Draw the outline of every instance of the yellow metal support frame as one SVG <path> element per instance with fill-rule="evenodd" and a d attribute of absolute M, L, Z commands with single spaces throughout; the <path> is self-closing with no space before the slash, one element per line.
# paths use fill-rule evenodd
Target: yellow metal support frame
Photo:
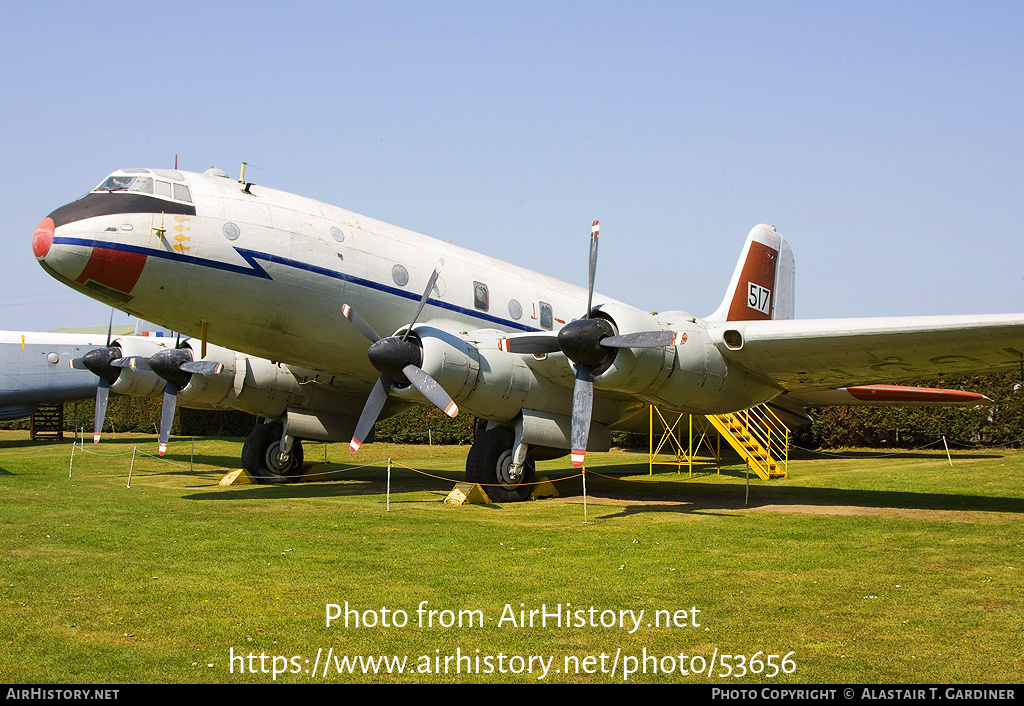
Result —
<path fill-rule="evenodd" d="M 721 451 L 720 436 L 716 435 L 716 444 L 712 444 L 709 425 L 701 423 L 698 416 L 697 429 L 698 435 L 695 441 L 694 415 L 678 414 L 674 421 L 670 422 L 657 407 L 652 405 L 649 409 L 649 474 L 653 474 L 654 465 L 675 465 L 679 474 L 683 465 L 687 465 L 689 476 L 692 478 L 694 463 L 711 463 L 711 461 L 694 460 L 702 446 L 706 447 L 716 465 L 717 472 L 720 472 Z M 687 445 L 683 444 L 680 427 L 683 416 L 687 417 Z M 662 453 L 667 445 L 673 456 L 673 461 L 657 460 L 658 455 Z M 655 445 L 655 425 L 656 419 L 660 426 L 660 439 Z"/>
<path fill-rule="evenodd" d="M 679 414 L 670 422 L 657 407 L 652 405 L 649 409 L 649 474 L 653 474 L 654 465 L 676 465 L 678 474 L 685 463 L 692 478 L 694 463 L 708 463 L 712 462 L 695 460 L 702 446 L 710 453 L 719 473 L 721 469 L 721 440 L 723 436 L 761 479 L 768 480 L 773 477 L 788 477 L 788 463 L 789 429 L 767 406 L 762 405 L 732 414 L 698 416 Z M 688 416 L 688 443 L 684 446 L 680 429 L 683 416 Z M 673 460 L 656 460 L 667 449 L 673 454 Z M 655 444 L 656 419 L 660 427 L 660 440 Z M 712 428 L 717 431 L 715 445 L 710 438 Z"/>

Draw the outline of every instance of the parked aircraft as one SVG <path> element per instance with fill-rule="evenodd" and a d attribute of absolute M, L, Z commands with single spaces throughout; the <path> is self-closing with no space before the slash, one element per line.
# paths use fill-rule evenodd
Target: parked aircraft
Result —
<path fill-rule="evenodd" d="M 373 421 L 411 402 L 430 402 L 451 413 L 456 407 L 484 420 L 467 459 L 467 479 L 499 486 L 491 496 L 500 501 L 527 497 L 535 459 L 571 452 L 574 463 L 582 463 L 584 451 L 608 448 L 611 429 L 643 428 L 646 405 L 702 414 L 732 412 L 782 395 L 945 375 L 1016 369 L 1024 355 L 1024 314 L 815 320 L 794 320 L 794 267 L 791 248 L 772 226 L 759 225 L 750 232 L 721 307 L 705 319 L 680 311 L 647 313 L 593 292 L 599 228 L 591 230 L 590 287 L 579 287 L 323 203 L 223 176 L 156 169 L 128 169 L 116 171 L 83 198 L 61 207 L 42 220 L 33 235 L 33 251 L 45 270 L 71 287 L 132 314 L 274 363 L 316 371 L 301 395 L 290 398 L 275 422 L 254 431 L 243 448 L 243 458 L 271 477 L 290 467 L 303 439 L 353 439 L 353 450 Z"/>
<path fill-rule="evenodd" d="M 167 332 L 138 331 L 133 335 L 53 333 L 0 331 L 0 421 L 31 416 L 41 404 L 54 404 L 96 397 L 94 441 L 99 442 L 109 392 L 163 399 L 159 439 L 159 454 L 165 453 L 176 404 L 195 409 L 238 410 L 273 419 L 282 418 L 289 407 L 305 402 L 330 408 L 333 404 L 328 378 L 319 373 L 248 356 L 209 343 L 204 361 L 192 349 L 201 347 L 199 340 L 175 337 Z M 275 460 L 280 431 L 268 435 L 276 427 L 267 425 L 259 430 L 266 438 L 262 453 Z M 266 480 L 281 480 L 276 475 L 298 477 L 302 462 L 301 446 L 297 446 L 288 467 Z M 255 472 L 262 473 L 269 463 L 264 459 L 250 464 Z"/>
<path fill-rule="evenodd" d="M 73 369 L 67 364 L 71 359 L 82 356 L 104 342 L 106 334 L 68 334 L 4 331 L 0 333 L 0 420 L 20 419 L 34 414 L 40 405 L 55 404 L 93 397 L 97 388 L 97 377 L 87 372 Z"/>

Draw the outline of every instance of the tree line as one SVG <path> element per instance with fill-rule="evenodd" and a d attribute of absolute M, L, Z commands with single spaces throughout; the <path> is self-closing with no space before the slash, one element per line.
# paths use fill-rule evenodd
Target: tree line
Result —
<path fill-rule="evenodd" d="M 938 379 L 911 383 L 920 386 L 964 390 L 982 393 L 990 399 L 981 405 L 966 407 L 825 407 L 812 410 L 814 421 L 809 427 L 793 430 L 793 444 L 807 448 L 876 447 L 914 448 L 945 438 L 948 443 L 969 446 L 1024 446 L 1024 385 L 1018 372 Z M 465 414 L 453 419 L 431 406 L 415 405 L 399 415 L 376 423 L 373 438 L 378 441 L 407 444 L 468 444 L 473 442 L 474 417 Z M 195 410 L 178 407 L 171 434 L 184 436 L 246 437 L 257 422 L 256 418 L 243 412 Z M 109 400 L 103 431 L 157 433 L 162 403 L 160 399 L 112 395 Z M 71 432 L 76 426 L 88 432 L 92 430 L 94 401 L 67 402 L 64 407 L 64 431 Z M 613 434 L 613 441 L 621 447 L 648 449 L 647 437 L 641 434 Z M 28 429 L 29 420 L 0 423 L 0 428 Z"/>

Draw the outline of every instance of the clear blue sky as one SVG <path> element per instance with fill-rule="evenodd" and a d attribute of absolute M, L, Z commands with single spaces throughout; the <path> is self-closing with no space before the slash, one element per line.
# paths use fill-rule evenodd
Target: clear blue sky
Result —
<path fill-rule="evenodd" d="M 29 330 L 106 323 L 110 310 L 62 286 L 43 272 L 31 254 L 31 232 L 44 215 L 90 189 L 116 167 L 173 165 L 200 172 L 214 163 L 234 175 L 246 160 L 248 179 L 322 200 L 585 285 L 589 223 L 602 220 L 598 290 L 643 308 L 708 314 L 718 305 L 747 231 L 760 221 L 775 224 L 796 252 L 798 317 L 1024 312 L 1024 5 L 1019 2 L 598 3 L 594 2 L 5 3 L 0 13 L 0 136 L 0 200 L 6 256 L 0 262 L 0 328 Z"/>

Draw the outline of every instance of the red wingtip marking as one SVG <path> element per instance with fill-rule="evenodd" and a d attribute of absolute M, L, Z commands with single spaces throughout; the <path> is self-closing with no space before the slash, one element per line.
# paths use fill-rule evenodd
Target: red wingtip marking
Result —
<path fill-rule="evenodd" d="M 978 393 L 947 389 L 925 388 L 887 385 L 871 385 L 850 387 L 846 388 L 848 393 L 857 399 L 864 401 L 919 403 L 966 403 L 984 400 L 985 396 Z"/>

